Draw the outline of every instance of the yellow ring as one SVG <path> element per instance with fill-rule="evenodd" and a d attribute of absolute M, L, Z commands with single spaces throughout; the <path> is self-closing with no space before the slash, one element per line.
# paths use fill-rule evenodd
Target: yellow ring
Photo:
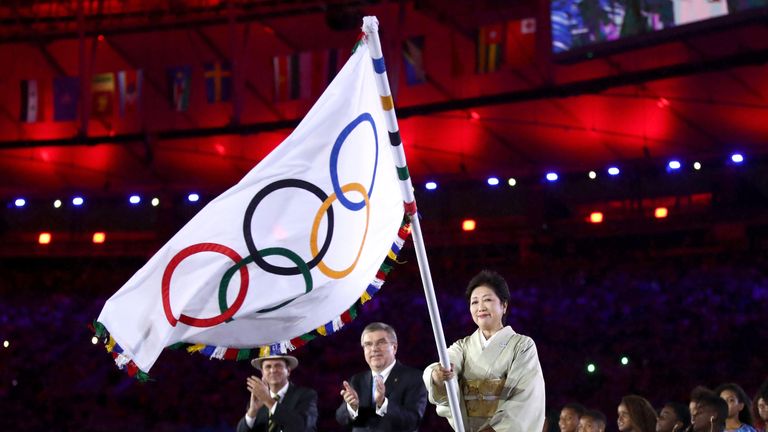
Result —
<path fill-rule="evenodd" d="M 360 257 L 367 236 L 367 232 L 369 224 L 370 209 L 368 195 L 364 186 L 359 183 L 349 183 L 341 187 L 342 192 L 356 191 L 362 195 L 365 203 L 366 215 L 366 220 L 365 229 L 362 241 L 356 257 L 353 263 L 347 268 L 343 270 L 335 270 L 325 265 L 322 260 L 318 262 L 317 267 L 324 275 L 334 279 L 339 279 L 344 277 L 353 271 Z M 317 241 L 319 226 L 327 210 L 337 198 L 336 194 L 332 193 L 323 203 L 320 207 L 314 219 L 310 239 L 310 249 L 313 256 L 317 256 L 318 252 Z"/>

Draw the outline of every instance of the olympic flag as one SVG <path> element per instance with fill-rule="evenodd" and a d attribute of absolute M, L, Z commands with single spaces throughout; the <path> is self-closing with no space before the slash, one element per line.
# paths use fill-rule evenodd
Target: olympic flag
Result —
<path fill-rule="evenodd" d="M 396 166 L 391 153 L 387 128 L 368 47 L 363 43 L 290 136 L 238 183 L 205 206 L 122 287 L 107 301 L 95 325 L 119 367 L 127 366 L 130 374 L 148 372 L 165 347 L 183 343 L 214 358 L 247 358 L 289 351 L 315 336 L 333 333 L 356 314 L 356 306 L 378 290 L 409 231 L 403 223 L 404 207 Z"/>

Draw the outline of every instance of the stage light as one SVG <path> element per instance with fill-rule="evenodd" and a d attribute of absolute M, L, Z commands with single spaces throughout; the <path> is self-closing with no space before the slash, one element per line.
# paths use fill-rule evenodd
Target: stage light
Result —
<path fill-rule="evenodd" d="M 14 205 L 17 207 L 22 207 L 26 205 L 26 200 L 23 198 L 17 198 L 16 200 L 15 198 Z"/>
<path fill-rule="evenodd" d="M 625 366 L 629 364 L 629 358 L 626 356 L 622 356 L 620 360 L 620 363 Z"/>
<path fill-rule="evenodd" d="M 680 169 L 681 165 L 682 164 L 678 161 L 676 160 L 672 160 L 668 162 L 668 168 L 671 170 L 675 170 Z"/>
<path fill-rule="evenodd" d="M 8 340 L 4 340 L 3 345 L 4 348 L 8 348 L 10 346 L 10 342 Z"/>
<path fill-rule="evenodd" d="M 159 198 L 156 198 L 156 197 L 151 200 L 151 204 L 153 207 L 157 207 L 158 206 L 160 202 Z"/>
<path fill-rule="evenodd" d="M 700 170 L 702 166 L 702 164 L 701 163 L 697 161 L 698 162 L 694 162 L 693 167 L 696 170 Z"/>
<path fill-rule="evenodd" d="M 98 338 L 95 336 L 93 336 L 91 340 L 91 343 L 94 345 L 98 344 Z"/>
<path fill-rule="evenodd" d="M 493 186 L 497 186 L 499 183 L 499 179 L 496 177 L 489 177 L 487 180 L 488 185 Z"/>
<path fill-rule="evenodd" d="M 134 205 L 140 203 L 141 201 L 141 197 L 137 195 L 131 195 L 129 198 L 129 202 Z"/>
<path fill-rule="evenodd" d="M 54 208 L 60 208 L 62 205 L 62 201 L 58 199 L 56 199 L 53 204 Z"/>
<path fill-rule="evenodd" d="M 472 219 L 467 219 L 462 222 L 462 230 L 465 231 L 474 231 L 476 228 L 476 221 Z"/>
<path fill-rule="evenodd" d="M 190 193 L 187 198 L 189 202 L 197 202 L 199 199 L 200 198 L 198 194 L 196 193 Z"/>
<path fill-rule="evenodd" d="M 97 38 L 99 42 L 103 42 L 105 39 L 105 38 L 103 34 L 99 34 L 97 37 Z"/>
<path fill-rule="evenodd" d="M 84 199 L 81 197 L 77 196 L 72 199 L 72 204 L 76 206 L 80 206 L 84 203 Z"/>
<path fill-rule="evenodd" d="M 666 218 L 668 215 L 668 209 L 665 207 L 659 207 L 655 209 L 654 213 L 654 217 L 658 219 Z"/>
<path fill-rule="evenodd" d="M 38 241 L 39 244 L 44 245 L 50 244 L 52 240 L 52 234 L 47 232 L 43 232 L 39 234 Z"/>
<path fill-rule="evenodd" d="M 437 187 L 437 183 L 433 181 L 430 181 L 425 184 L 425 188 L 428 190 L 435 190 Z"/>
<path fill-rule="evenodd" d="M 95 244 L 101 244 L 105 243 L 106 238 L 106 234 L 103 232 L 95 232 L 92 237 L 92 242 Z"/>
<path fill-rule="evenodd" d="M 546 179 L 551 182 L 554 182 L 558 180 L 558 174 L 554 172 L 550 172 L 546 174 Z"/>
<path fill-rule="evenodd" d="M 512 187 L 516 186 L 517 182 L 515 178 L 509 178 L 508 181 L 508 185 Z"/>
<path fill-rule="evenodd" d="M 588 176 L 591 179 L 596 179 L 597 175 L 598 174 L 594 171 L 589 171 Z"/>
<path fill-rule="evenodd" d="M 743 162 L 744 160 L 744 156 L 738 153 L 735 153 L 731 155 L 731 159 L 733 162 L 738 164 Z"/>
<path fill-rule="evenodd" d="M 619 168 L 615 167 L 610 167 L 608 170 L 608 174 L 612 176 L 615 176 L 619 174 L 620 172 Z"/>
<path fill-rule="evenodd" d="M 480 114 L 475 111 L 471 111 L 470 116 L 471 119 L 476 121 L 480 119 Z"/>
<path fill-rule="evenodd" d="M 590 223 L 597 224 L 602 223 L 604 217 L 603 213 L 599 212 L 592 212 L 589 217 L 589 219 Z"/>
<path fill-rule="evenodd" d="M 597 368 L 595 364 L 593 363 L 588 363 L 586 367 L 587 372 L 590 374 L 592 374 L 596 372 Z"/>

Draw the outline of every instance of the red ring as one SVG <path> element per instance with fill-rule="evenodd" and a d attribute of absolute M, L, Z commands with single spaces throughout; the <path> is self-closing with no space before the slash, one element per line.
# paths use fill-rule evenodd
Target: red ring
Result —
<path fill-rule="evenodd" d="M 216 252 L 225 255 L 237 264 L 242 261 L 241 256 L 234 250 L 226 246 L 214 243 L 200 243 L 188 247 L 177 253 L 170 261 L 166 267 L 162 278 L 161 289 L 163 306 L 166 318 L 171 325 L 175 327 L 178 322 L 196 327 L 211 327 L 222 323 L 232 318 L 244 302 L 247 293 L 249 282 L 249 274 L 246 266 L 242 266 L 239 270 L 240 274 L 240 288 L 237 297 L 233 303 L 225 312 L 210 318 L 196 318 L 181 314 L 178 319 L 175 318 L 171 309 L 170 300 L 170 284 L 172 275 L 176 268 L 183 260 L 192 255 L 201 252 Z"/>

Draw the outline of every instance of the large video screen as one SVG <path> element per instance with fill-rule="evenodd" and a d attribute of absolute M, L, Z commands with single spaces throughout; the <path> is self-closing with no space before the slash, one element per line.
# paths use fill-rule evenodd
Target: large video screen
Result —
<path fill-rule="evenodd" d="M 563 53 L 602 43 L 655 32 L 714 18 L 737 14 L 744 11 L 768 6 L 768 0 L 551 0 L 552 41 L 553 53 Z"/>

